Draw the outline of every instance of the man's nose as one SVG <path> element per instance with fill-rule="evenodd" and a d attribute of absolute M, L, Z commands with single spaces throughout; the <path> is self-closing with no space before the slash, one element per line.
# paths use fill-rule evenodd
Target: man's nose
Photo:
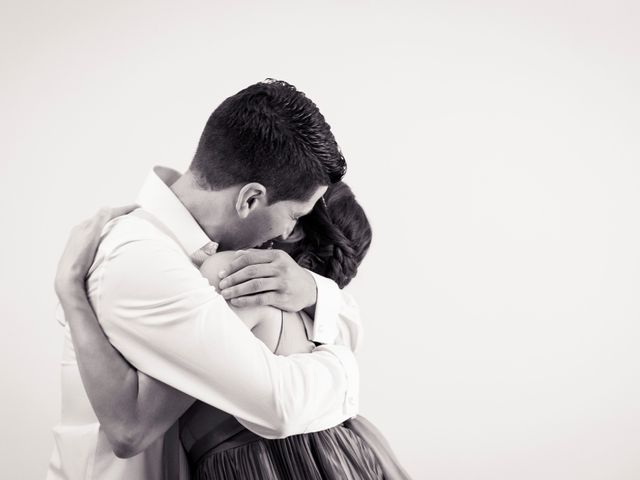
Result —
<path fill-rule="evenodd" d="M 281 238 L 284 242 L 285 241 L 290 237 L 296 226 L 296 223 L 298 222 L 293 222 L 293 224 L 289 226 L 281 236 Z"/>

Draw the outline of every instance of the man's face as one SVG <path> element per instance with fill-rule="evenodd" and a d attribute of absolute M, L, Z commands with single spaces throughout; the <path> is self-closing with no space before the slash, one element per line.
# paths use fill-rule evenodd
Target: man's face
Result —
<path fill-rule="evenodd" d="M 228 245 L 231 249 L 254 248 L 260 247 L 267 242 L 277 238 L 285 241 L 292 233 L 297 223 L 298 219 L 307 214 L 312 210 L 315 204 L 327 190 L 326 185 L 318 188 L 308 200 L 302 201 L 285 200 L 255 209 L 238 227 L 234 234 L 233 245 Z"/>

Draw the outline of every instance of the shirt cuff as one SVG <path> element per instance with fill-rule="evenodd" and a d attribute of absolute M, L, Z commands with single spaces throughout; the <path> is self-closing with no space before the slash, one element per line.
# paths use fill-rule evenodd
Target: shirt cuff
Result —
<path fill-rule="evenodd" d="M 317 343 L 327 344 L 331 344 L 335 343 L 338 333 L 338 318 L 340 310 L 341 292 L 339 288 L 335 282 L 329 279 L 309 271 L 314 279 L 317 289 L 317 297 L 310 340 Z"/>
<path fill-rule="evenodd" d="M 346 389 L 343 407 L 342 417 L 336 424 L 353 417 L 359 413 L 359 369 L 353 352 L 347 347 L 340 345 L 319 345 L 315 350 L 327 351 L 337 357 L 344 369 L 346 377 Z"/>

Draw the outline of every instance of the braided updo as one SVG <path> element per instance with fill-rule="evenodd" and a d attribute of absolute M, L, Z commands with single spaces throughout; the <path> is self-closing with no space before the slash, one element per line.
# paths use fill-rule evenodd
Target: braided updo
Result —
<path fill-rule="evenodd" d="M 351 190 L 344 182 L 340 181 L 329 186 L 322 200 L 317 203 L 311 213 L 301 218 L 298 224 L 305 235 L 295 247 L 291 256 L 303 267 L 335 281 L 341 289 L 356 276 L 358 268 L 370 246 L 372 237 L 372 230 L 365 213 Z"/>

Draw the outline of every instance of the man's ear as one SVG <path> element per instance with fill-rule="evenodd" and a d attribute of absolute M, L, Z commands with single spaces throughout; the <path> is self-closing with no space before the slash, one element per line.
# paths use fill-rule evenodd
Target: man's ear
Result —
<path fill-rule="evenodd" d="M 240 218 L 245 218 L 258 207 L 267 205 L 266 188 L 260 183 L 253 182 L 245 185 L 239 190 L 235 207 Z"/>

